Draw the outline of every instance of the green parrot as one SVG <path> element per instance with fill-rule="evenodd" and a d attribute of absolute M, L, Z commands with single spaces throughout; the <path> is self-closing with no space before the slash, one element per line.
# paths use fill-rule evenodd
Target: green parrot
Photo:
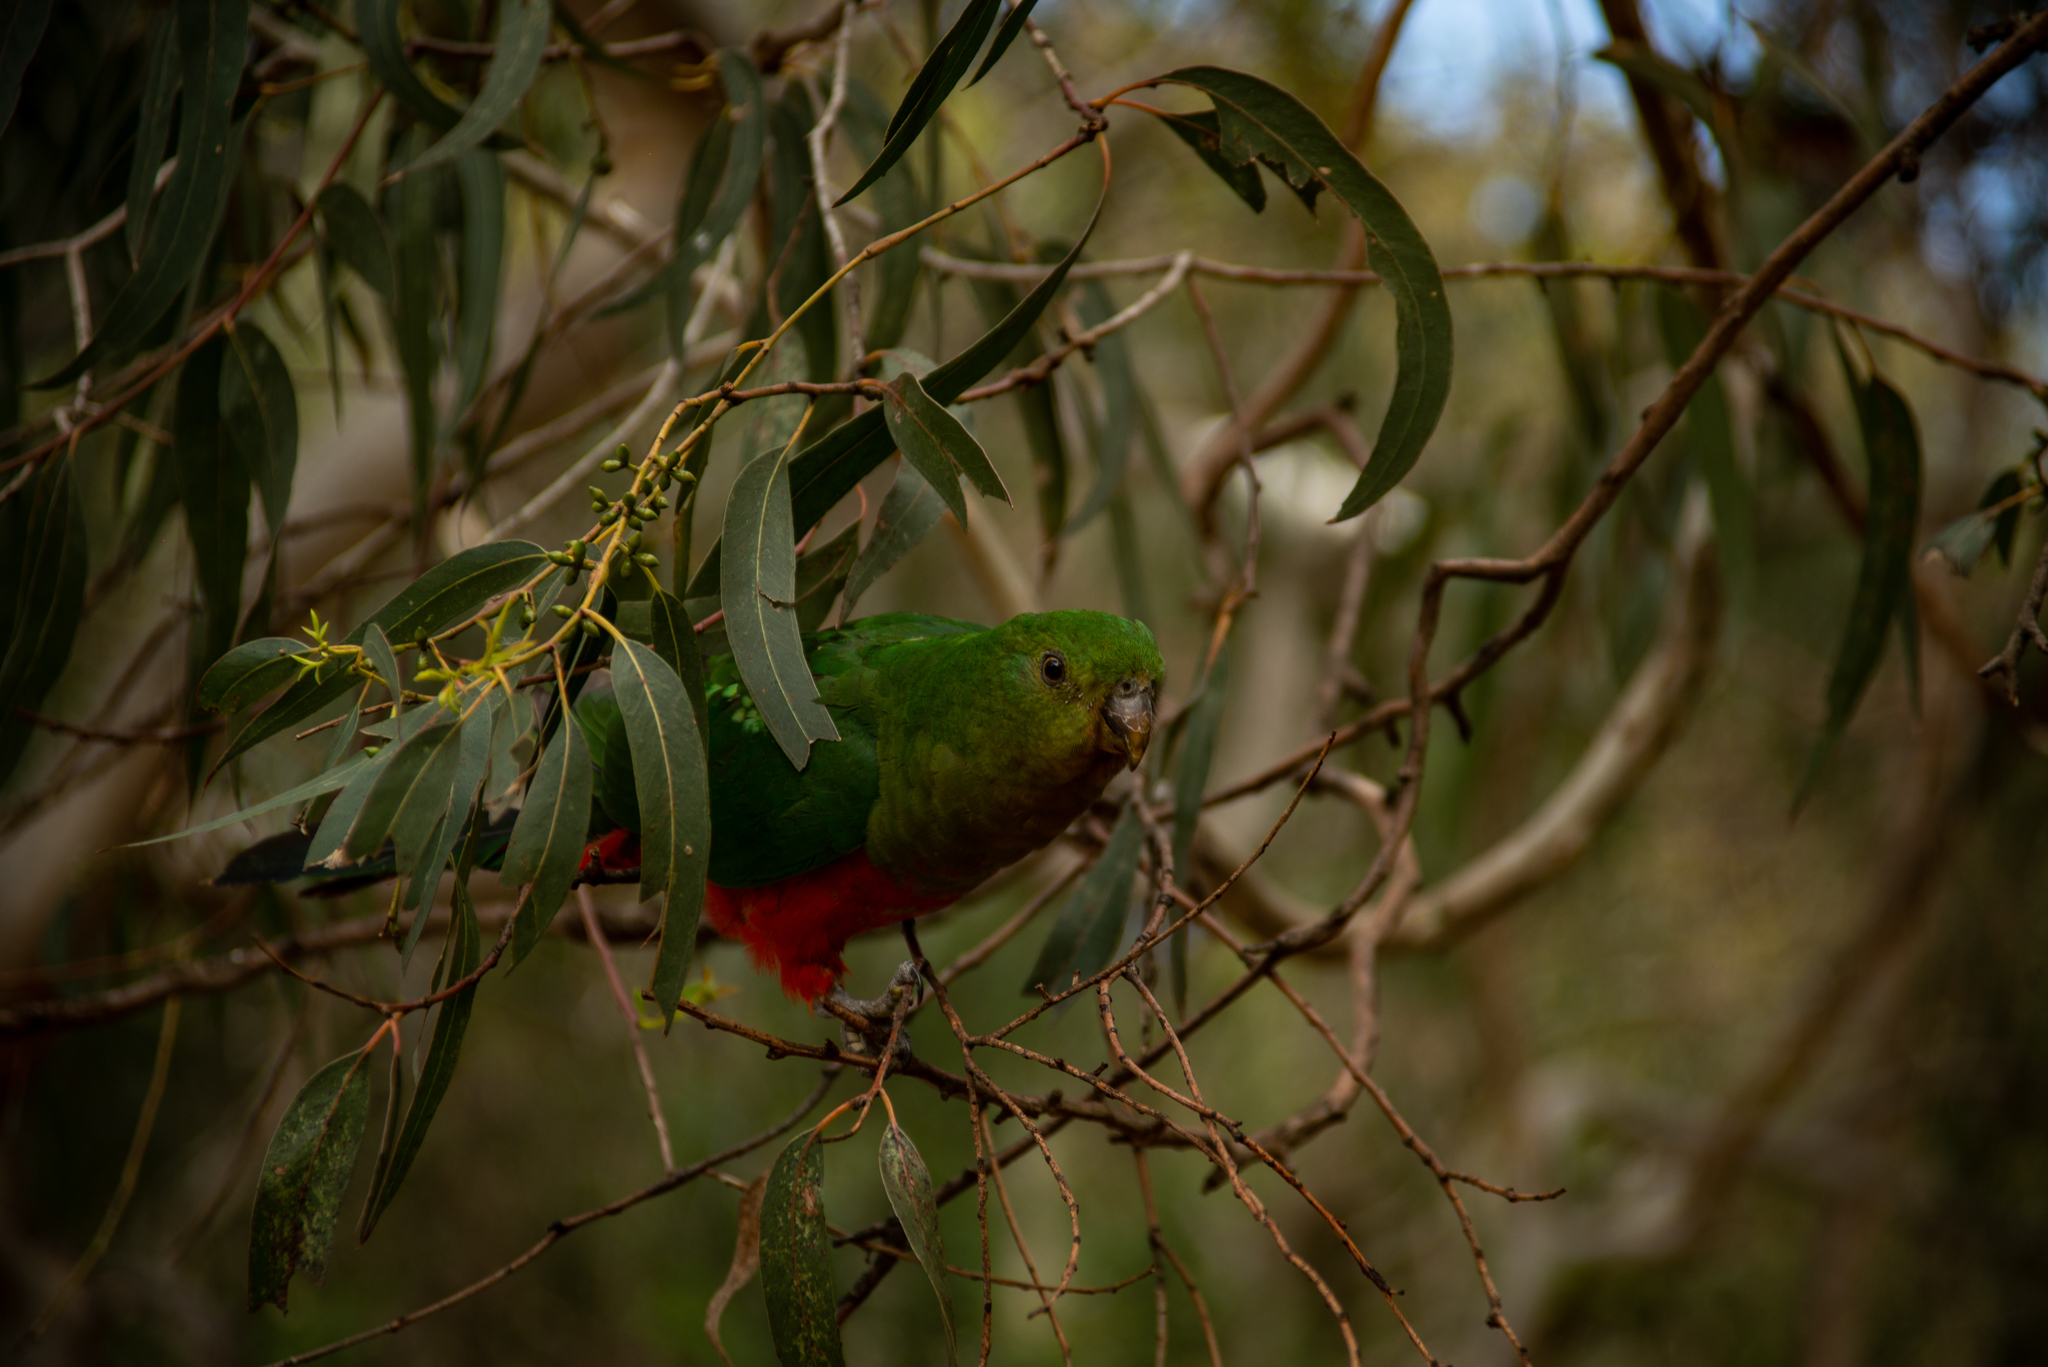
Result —
<path fill-rule="evenodd" d="M 995 628 L 911 613 L 876 616 L 804 637 L 807 660 L 841 739 L 814 744 L 807 767 L 797 770 L 768 732 L 730 655 L 708 663 L 708 754 L 713 833 L 706 910 L 712 928 L 745 944 L 758 968 L 775 970 L 790 996 L 811 1002 L 833 990 L 846 969 L 840 953 L 853 935 L 947 906 L 1007 865 L 1049 843 L 1083 813 L 1120 769 L 1138 767 L 1150 740 L 1164 665 L 1145 625 L 1100 611 L 1060 611 L 1017 616 Z M 593 699 L 578 708 L 600 764 L 599 805 L 616 827 L 590 843 L 582 876 L 594 881 L 626 878 L 637 868 L 637 812 L 625 809 L 634 788 L 615 702 Z"/>
<path fill-rule="evenodd" d="M 1020 615 L 994 628 L 911 613 L 876 616 L 803 637 L 807 661 L 841 739 L 813 744 L 806 767 L 797 769 L 767 730 L 730 654 L 707 661 L 708 761 L 713 833 L 706 903 L 707 921 L 716 931 L 746 944 L 757 967 L 775 970 L 790 996 L 810 1003 L 834 990 L 845 969 L 841 951 L 853 935 L 948 906 L 1002 868 L 1052 841 L 1089 807 L 1120 768 L 1137 768 L 1149 744 L 1164 665 L 1145 625 L 1096 610 Z M 640 823 L 630 749 L 615 698 L 593 692 L 575 707 L 596 765 L 591 833 L 577 878 L 592 883 L 637 880 Z M 307 833 L 292 830 L 260 842 L 231 862 L 216 884 L 290 881 L 306 876 Z M 319 881 L 307 895 L 337 894 L 392 876 L 396 863 L 388 853 Z M 481 834 L 477 866 L 499 867 L 511 829 L 509 814 Z"/>

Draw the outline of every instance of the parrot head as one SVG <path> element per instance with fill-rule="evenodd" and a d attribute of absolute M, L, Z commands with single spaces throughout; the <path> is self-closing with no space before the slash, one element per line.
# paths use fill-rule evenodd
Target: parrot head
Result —
<path fill-rule="evenodd" d="M 1002 685 L 1009 711 L 1023 736 L 1031 737 L 1036 745 L 1095 766 L 1137 768 L 1147 751 L 1153 728 L 1155 703 L 1165 670 L 1154 639 L 1144 624 L 1104 612 L 1076 610 L 1017 616 L 992 632 L 1007 661 Z"/>

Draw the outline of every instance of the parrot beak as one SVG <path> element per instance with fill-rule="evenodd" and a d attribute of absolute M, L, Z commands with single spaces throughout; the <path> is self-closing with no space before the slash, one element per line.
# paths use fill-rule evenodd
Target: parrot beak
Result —
<path fill-rule="evenodd" d="M 1106 738 L 1105 747 L 1128 756 L 1128 768 L 1135 770 L 1142 761 L 1148 747 L 1154 720 L 1152 685 L 1133 679 L 1124 679 L 1117 687 L 1103 706 L 1101 716 L 1112 740 Z"/>

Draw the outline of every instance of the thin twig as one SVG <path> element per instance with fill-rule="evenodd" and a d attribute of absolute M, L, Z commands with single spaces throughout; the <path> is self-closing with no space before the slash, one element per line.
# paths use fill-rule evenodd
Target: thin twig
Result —
<path fill-rule="evenodd" d="M 624 985 L 597 917 L 595 904 L 588 885 L 578 885 L 577 891 L 581 916 L 589 941 L 597 953 L 614 1000 L 626 1025 L 643 1086 L 665 1173 L 672 1174 L 676 1171 L 672 1146 L 657 1086 L 644 1040 L 638 1013 Z"/>

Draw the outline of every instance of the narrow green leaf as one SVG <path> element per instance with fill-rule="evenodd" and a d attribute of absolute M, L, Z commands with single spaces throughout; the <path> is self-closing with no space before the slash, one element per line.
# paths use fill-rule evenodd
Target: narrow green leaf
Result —
<path fill-rule="evenodd" d="M 1439 420 L 1448 395 L 1452 362 L 1452 321 L 1441 275 L 1428 245 L 1400 203 L 1321 120 L 1294 96 L 1248 73 L 1200 65 L 1176 70 L 1161 79 L 1198 88 L 1211 97 L 1218 115 L 1220 151 L 1235 165 L 1246 165 L 1256 158 L 1278 167 L 1286 183 L 1299 192 L 1319 183 L 1326 186 L 1360 219 L 1368 234 L 1368 261 L 1383 278 L 1395 303 L 1397 367 L 1393 395 L 1365 470 L 1337 513 L 1338 522 L 1365 511 L 1399 483 L 1416 462 Z"/>
<path fill-rule="evenodd" d="M 834 206 L 850 201 L 883 176 L 911 147 L 961 80 L 992 28 L 1001 0 L 970 0 L 957 21 L 942 38 L 916 76 L 891 121 L 882 151 Z"/>
<path fill-rule="evenodd" d="M 404 679 L 400 664 L 381 625 L 373 620 L 365 625 L 361 633 L 361 644 L 364 654 L 388 693 L 391 705 L 390 723 L 393 728 L 391 734 L 395 736 L 405 734 L 397 729 L 397 725 L 404 712 Z"/>
<path fill-rule="evenodd" d="M 822 215 L 816 207 L 807 136 L 818 119 L 803 85 L 788 81 L 781 97 L 769 109 L 770 148 L 768 183 L 772 208 L 769 242 L 774 259 L 772 283 L 776 313 L 790 317 L 828 281 L 834 269 Z M 806 372 L 800 377 L 816 383 L 837 380 L 838 310 L 836 286 L 796 319 L 793 330 L 803 340 Z M 845 401 L 828 396 L 822 402 L 828 405 Z"/>
<path fill-rule="evenodd" d="M 912 372 L 906 370 L 889 389 L 889 401 L 883 403 L 886 421 L 904 453 L 943 497 L 949 484 L 954 497 L 947 500 L 964 527 L 966 519 L 964 505 L 955 506 L 958 495 L 958 477 L 945 472 L 955 469 L 966 476 L 985 497 L 1000 497 L 1007 503 L 1015 504 L 987 454 L 958 418 L 930 397 Z M 912 448 L 921 448 L 918 455 L 912 456 Z"/>
<path fill-rule="evenodd" d="M 288 367 L 278 350 L 256 324 L 244 321 L 227 333 L 229 345 L 221 366 L 219 413 L 224 428 L 261 496 L 273 543 L 281 538 L 295 472 L 299 438 L 297 402 Z"/>
<path fill-rule="evenodd" d="M 845 599 L 844 620 L 853 620 L 857 602 L 873 584 L 926 536 L 939 522 L 946 504 L 911 464 L 902 464 L 879 512 L 874 529 L 850 569 L 844 591 Z"/>
<path fill-rule="evenodd" d="M 1717 374 L 1710 375 L 1685 410 L 1687 441 L 1707 488 L 1722 564 L 1728 578 L 1731 600 L 1741 608 L 1754 604 L 1756 567 L 1754 498 L 1737 465 L 1732 419 L 1727 394 Z M 1693 354 L 1706 332 L 1706 321 L 1689 297 L 1675 288 L 1658 292 L 1659 320 L 1669 364 L 1676 370 Z"/>
<path fill-rule="evenodd" d="M 365 198 L 350 185 L 336 181 L 322 191 L 316 204 L 330 250 L 390 306 L 395 299 L 396 289 L 391 247 L 383 225 Z"/>
<path fill-rule="evenodd" d="M 167 11 L 151 17 L 144 44 L 144 76 L 139 119 L 127 189 L 124 240 L 131 263 L 139 264 L 146 225 L 170 129 L 171 115 L 179 88 L 180 70 L 175 19 Z"/>
<path fill-rule="evenodd" d="M 995 36 L 981 65 L 968 83 L 967 89 L 980 82 L 997 63 L 1023 30 L 1028 19 L 1039 0 L 1022 0 L 1019 4 L 1013 0 L 1011 9 Z"/>
<path fill-rule="evenodd" d="M 906 466 L 915 471 L 939 497 L 964 528 L 968 517 L 965 500 L 960 487 L 960 472 L 948 458 L 936 433 L 919 420 L 924 415 L 910 409 L 901 390 L 891 387 L 881 405 L 890 435 L 903 455 Z M 898 380 L 914 385 L 916 379 L 906 371 Z"/>
<path fill-rule="evenodd" d="M 589 822 L 593 776 L 588 744 L 579 725 L 560 726 L 543 752 L 512 833 L 501 876 L 507 886 L 528 888 L 518 907 L 512 952 L 515 964 L 523 960 L 544 933 L 565 899 L 583 858 Z"/>
<path fill-rule="evenodd" d="M 1128 490 L 1119 490 L 1107 503 L 1113 561 L 1126 616 L 1144 623 L 1156 632 L 1159 628 L 1146 585 L 1145 558 L 1132 499 Z"/>
<path fill-rule="evenodd" d="M 202 678 L 194 702 L 203 711 L 228 714 L 240 711 L 300 676 L 303 667 L 293 661 L 311 648 L 304 643 L 288 638 L 268 637 L 239 644 L 215 663 Z"/>
<path fill-rule="evenodd" d="M 420 79 L 407 58 L 404 39 L 399 29 L 399 13 L 404 0 L 358 0 L 355 10 L 358 38 L 373 77 L 398 101 L 433 127 L 452 130 L 462 119 L 464 112 L 441 99 Z"/>
<path fill-rule="evenodd" d="M 1209 169 L 1256 213 L 1262 213 L 1268 199 L 1263 180 L 1256 163 L 1235 164 L 1221 152 L 1218 117 L 1214 109 L 1190 113 L 1163 113 L 1158 116 L 1178 138 L 1195 152 Z"/>
<path fill-rule="evenodd" d="M 409 175 L 453 161 L 480 144 L 508 117 L 523 98 L 538 72 L 550 29 L 551 11 L 549 0 L 504 0 L 496 7 L 501 18 L 494 48 L 479 95 L 449 131 L 417 160 L 404 168 L 403 174 Z"/>
<path fill-rule="evenodd" d="M 616 644 L 610 670 L 630 743 L 641 821 L 641 896 L 666 895 L 666 908 L 654 982 L 657 1006 L 671 1016 L 679 999 L 702 910 L 712 834 L 705 747 L 696 730 L 695 711 L 676 672 L 655 652 L 627 639 Z"/>
<path fill-rule="evenodd" d="M 622 75 L 645 82 L 651 82 L 659 79 L 645 70 L 610 54 L 601 41 L 588 33 L 564 0 L 554 0 L 554 20 L 567 34 L 570 41 L 582 49 L 581 58 L 617 72 Z"/>
<path fill-rule="evenodd" d="M 361 753 L 350 762 L 339 789 L 316 828 L 303 865 L 306 871 L 330 871 L 346 868 L 351 862 L 344 849 L 347 836 L 384 767 L 396 752 L 396 744 L 384 746 L 376 755 Z M 426 717 L 426 713 L 420 710 L 415 717 Z"/>
<path fill-rule="evenodd" d="M 308 1081 L 287 1109 L 271 1139 L 260 1169 L 250 1239 L 248 1303 L 252 1312 L 267 1302 L 286 1310 L 291 1276 L 304 1269 L 316 1285 L 322 1282 L 341 1201 L 358 1154 L 368 1110 L 368 1050 L 337 1058 Z"/>
<path fill-rule="evenodd" d="M 209 822 L 148 840 L 135 842 L 121 848 L 139 847 L 173 841 L 239 824 L 273 811 L 292 806 L 343 788 L 362 778 L 375 762 L 373 757 L 357 755 L 317 776 L 282 793 Z"/>
<path fill-rule="evenodd" d="M 807 1131 L 798 1135 L 779 1155 L 770 1174 L 762 1205 L 760 1272 L 776 1354 L 783 1367 L 844 1367 L 831 1275 L 830 1242 L 822 1200 L 823 1152 Z"/>
<path fill-rule="evenodd" d="M 706 670 L 696 632 L 684 606 L 679 600 L 657 587 L 650 600 L 650 644 L 657 655 L 675 672 L 691 702 L 699 743 L 709 734 Z"/>
<path fill-rule="evenodd" d="M 0 132 L 5 130 L 16 107 L 26 70 L 40 44 L 51 9 L 51 0 L 18 0 L 9 19 L 5 34 L 0 36 Z"/>
<path fill-rule="evenodd" d="M 1123 928 L 1143 841 L 1143 828 L 1133 811 L 1125 809 L 1097 861 L 1071 895 L 1049 933 L 1021 990 L 1033 996 L 1040 985 L 1055 993 L 1066 989 L 1077 974 L 1084 979 L 1109 963 Z"/>
<path fill-rule="evenodd" d="M 895 449 L 881 411 L 873 409 L 845 423 L 798 454 L 788 465 L 792 525 L 813 526 Z M 1098 199 L 1095 211 L 1073 248 L 1022 301 L 977 341 L 922 379 L 925 392 L 940 405 L 950 405 L 1005 358 L 1030 331 L 1076 262 L 1099 217 L 1103 201 Z M 721 548 L 714 545 L 694 576 L 687 598 L 721 595 Z"/>
<path fill-rule="evenodd" d="M 428 1128 L 451 1083 L 479 984 L 470 985 L 438 1007 L 427 1055 L 388 1164 L 380 1164 L 367 1199 L 358 1241 L 366 1243 L 377 1221 L 397 1193 L 423 1143 Z M 454 917 L 448 971 L 451 982 L 467 977 L 481 962 L 481 940 L 474 906 L 459 880 L 454 897 Z M 415 920 L 425 922 L 424 912 Z"/>
<path fill-rule="evenodd" d="M 710 259 L 739 222 L 754 196 L 764 162 L 767 134 L 767 102 L 758 73 L 742 50 L 726 48 L 717 54 L 717 65 L 727 102 L 724 117 L 714 124 L 694 152 L 676 214 L 673 253 L 668 263 L 650 279 L 601 311 L 600 316 L 636 307 L 659 295 L 685 295 L 694 270 Z M 687 313 L 687 306 L 679 298 L 672 304 L 671 314 Z M 680 335 L 681 319 L 674 320 L 674 331 Z"/>
<path fill-rule="evenodd" d="M 204 614 L 195 639 L 198 645 L 197 666 L 208 666 L 230 647 L 241 613 L 241 593 L 248 538 L 249 473 L 236 443 L 227 439 L 218 405 L 228 347 L 218 335 L 188 358 L 179 377 L 172 457 L 176 463 Z"/>
<path fill-rule="evenodd" d="M 400 871 L 409 873 L 416 867 L 425 842 L 445 810 L 459 748 L 461 728 L 450 719 L 433 719 L 410 737 L 399 743 L 373 782 L 342 846 L 351 863 L 377 855 L 387 837 L 395 838 Z"/>
<path fill-rule="evenodd" d="M 435 200 L 441 175 L 429 169 L 406 177 L 387 191 L 386 208 L 395 234 L 393 323 L 397 356 L 404 381 L 410 441 L 412 498 L 415 527 L 425 526 L 427 492 L 433 471 L 438 434 L 438 419 L 434 402 L 434 382 L 439 363 L 436 330 L 440 306 L 441 269 L 437 242 Z M 422 140 L 416 127 L 404 142 L 407 149 L 417 149 Z"/>
<path fill-rule="evenodd" d="M 1013 392 L 1012 396 L 1023 427 L 1027 449 L 1032 461 L 1040 529 L 1046 547 L 1051 550 L 1067 523 L 1070 464 L 1060 412 L 1062 387 L 1051 383 L 1024 387 Z M 1015 308 L 1016 289 L 1006 281 L 972 280 L 972 290 L 984 316 L 993 321 Z M 1021 366 L 1041 357 L 1044 349 L 1033 332 L 1025 332 L 1005 360 L 1009 366 Z M 1056 251 L 1056 244 L 1040 243 L 1041 254 Z"/>
<path fill-rule="evenodd" d="M 548 568 L 543 548 L 526 541 L 505 541 L 476 546 L 447 559 L 403 589 L 346 638 L 346 644 L 362 644 L 370 626 L 375 625 L 390 638 L 407 642 L 442 630 L 483 607 L 492 597 L 531 580 Z M 318 712 L 347 692 L 354 677 L 347 663 L 336 660 L 291 688 L 270 708 L 253 719 L 228 748 L 220 763 L 226 762 Z"/>
<path fill-rule="evenodd" d="M 36 710 L 57 681 L 69 659 L 83 612 L 87 572 L 87 530 L 73 485 L 71 459 L 59 455 L 46 461 L 30 485 L 0 505 L 0 783 L 12 772 L 35 729 L 17 715 L 17 709 Z"/>
<path fill-rule="evenodd" d="M 838 732 L 822 703 L 807 662 L 793 607 L 795 595 L 790 470 L 785 449 L 765 452 L 743 468 L 736 479 L 725 510 L 723 541 L 734 546 L 736 571 L 720 589 L 726 627 L 740 673 L 767 727 L 797 769 L 806 766 L 811 740 L 838 740 Z"/>
<path fill-rule="evenodd" d="M 884 1190 L 912 1251 L 927 1273 L 939 1305 L 947 1339 L 949 1364 L 958 1358 L 948 1285 L 944 1247 L 928 1168 L 909 1136 L 892 1119 L 884 1132 L 877 1153 Z"/>
<path fill-rule="evenodd" d="M 2022 508 L 2018 503 L 1994 513 L 1988 511 L 2018 494 L 2023 486 L 2018 468 L 2008 468 L 1995 476 L 1980 498 L 1977 510 L 1951 523 L 1930 539 L 1927 548 L 1940 554 L 1954 572 L 1968 578 L 1985 551 L 1996 543 L 2003 564 L 2009 565 L 2011 549 Z"/>
<path fill-rule="evenodd" d="M 137 269 L 103 311 L 91 341 L 75 358 L 31 387 L 46 388 L 68 384 L 104 357 L 120 354 L 142 338 L 172 305 L 198 269 L 218 222 L 237 153 L 241 127 L 231 117 L 247 42 L 249 0 L 177 0 L 176 16 L 183 94 L 176 168 L 164 188 Z M 3 61 L 13 57 L 13 23 Z"/>
<path fill-rule="evenodd" d="M 501 160 L 494 154 L 472 149 L 456 158 L 455 171 L 463 207 L 458 310 L 455 322 L 455 355 L 457 374 L 457 395 L 452 412 L 465 415 L 480 391 L 490 365 L 497 320 L 505 242 L 506 175 Z M 545 9 L 546 0 L 526 0 L 530 9 Z"/>
<path fill-rule="evenodd" d="M 472 815 L 490 763 L 493 729 L 504 700 L 502 693 L 494 690 L 487 700 L 461 723 L 462 733 L 446 807 L 446 815 L 430 838 L 401 905 L 406 909 L 431 907 L 442 873 L 446 871 L 458 843 L 470 832 Z M 408 958 L 428 918 L 423 915 L 416 918 L 406 940 Z"/>
<path fill-rule="evenodd" d="M 1827 715 L 1795 800 L 1795 808 L 1805 800 L 1880 663 L 1886 631 L 1912 589 L 1911 556 L 1916 537 L 1921 485 L 1921 452 L 1914 416 L 1904 396 L 1879 374 L 1863 383 L 1850 371 L 1868 466 L 1869 493 L 1858 578 L 1843 636 L 1827 688 Z"/>

